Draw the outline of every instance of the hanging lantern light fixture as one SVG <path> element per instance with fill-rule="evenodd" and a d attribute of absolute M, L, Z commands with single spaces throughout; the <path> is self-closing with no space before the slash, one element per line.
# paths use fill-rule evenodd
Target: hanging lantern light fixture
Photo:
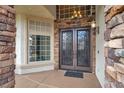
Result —
<path fill-rule="evenodd" d="M 73 15 L 71 16 L 72 20 L 74 18 L 82 18 L 81 11 L 79 9 L 78 11 L 74 10 Z"/>

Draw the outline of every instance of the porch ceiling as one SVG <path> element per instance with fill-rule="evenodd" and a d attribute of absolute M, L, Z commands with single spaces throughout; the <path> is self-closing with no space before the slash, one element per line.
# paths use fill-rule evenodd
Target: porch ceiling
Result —
<path fill-rule="evenodd" d="M 42 17 L 55 19 L 55 14 L 56 16 L 55 12 L 56 14 L 56 7 L 54 6 L 50 6 L 36 5 L 15 5 L 16 13 L 29 15 Z"/>

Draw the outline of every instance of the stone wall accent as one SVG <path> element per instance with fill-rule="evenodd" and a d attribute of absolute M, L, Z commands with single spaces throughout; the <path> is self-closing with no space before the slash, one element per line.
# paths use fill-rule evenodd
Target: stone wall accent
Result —
<path fill-rule="evenodd" d="M 114 88 L 124 88 L 124 5 L 116 5 L 114 6 L 105 6 L 105 16 L 106 30 L 104 34 L 105 45 L 104 54 L 106 60 L 105 69 L 105 87 Z"/>
<path fill-rule="evenodd" d="M 14 10 L 13 6 L 1 6 L 0 4 L 0 87 L 3 88 L 10 88 L 14 87 L 15 83 L 15 75 L 14 71 L 15 67 L 14 61 L 15 57 L 15 40 L 16 32 L 15 21 L 16 23 L 15 18 L 15 8 Z"/>
<path fill-rule="evenodd" d="M 65 28 L 70 28 L 85 27 L 90 27 L 91 25 L 91 21 L 96 17 L 91 16 L 93 17 L 86 17 L 79 19 L 70 19 L 62 20 L 60 19 L 55 21 L 55 25 L 54 29 L 55 27 L 54 34 L 54 53 L 55 65 L 55 69 L 59 69 L 59 41 L 60 43 L 59 39 L 60 31 L 59 33 L 60 29 Z M 96 45 L 95 47 L 96 38 L 95 33 L 94 35 L 93 31 L 91 31 L 91 38 L 90 36 L 92 44 L 91 44 L 90 48 L 91 46 L 91 58 L 90 56 L 91 60 L 91 64 L 92 72 L 95 72 L 95 59 L 96 61 L 95 56 L 95 51 Z"/>

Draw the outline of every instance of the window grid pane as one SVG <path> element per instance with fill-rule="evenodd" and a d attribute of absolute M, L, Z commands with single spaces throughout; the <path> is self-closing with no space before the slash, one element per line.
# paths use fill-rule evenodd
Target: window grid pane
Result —
<path fill-rule="evenodd" d="M 30 62 L 41 61 L 51 60 L 50 59 L 50 36 L 38 35 L 30 35 L 30 39 L 31 37 L 30 42 L 30 56 L 29 59 L 30 57 Z"/>
<path fill-rule="evenodd" d="M 56 15 L 58 19 L 71 19 L 71 17 L 73 14 L 74 10 L 82 12 L 81 13 L 82 17 L 87 16 L 87 17 L 90 16 L 95 16 L 95 6 L 93 5 L 59 5 L 55 8 L 58 8 L 56 10 L 57 14 Z"/>
<path fill-rule="evenodd" d="M 29 38 L 28 36 L 29 40 L 29 44 L 28 42 L 29 46 L 29 55 L 28 59 L 29 57 L 29 62 L 39 62 L 46 61 L 50 61 L 51 57 L 50 58 L 51 54 L 50 51 L 51 51 L 50 47 L 51 45 L 50 43 L 51 39 L 50 41 L 51 37 L 50 39 L 51 35 L 51 28 L 52 30 L 51 25 L 51 23 L 47 21 L 43 20 L 29 20 L 29 29 L 28 27 L 29 31 L 28 29 L 29 33 Z"/>

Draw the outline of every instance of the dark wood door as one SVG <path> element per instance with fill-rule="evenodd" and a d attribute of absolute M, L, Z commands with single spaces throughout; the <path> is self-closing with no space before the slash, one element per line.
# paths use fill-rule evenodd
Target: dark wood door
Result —
<path fill-rule="evenodd" d="M 75 70 L 90 71 L 90 31 L 89 29 L 79 28 L 77 29 L 62 29 L 60 32 L 60 68 L 65 69 Z"/>

